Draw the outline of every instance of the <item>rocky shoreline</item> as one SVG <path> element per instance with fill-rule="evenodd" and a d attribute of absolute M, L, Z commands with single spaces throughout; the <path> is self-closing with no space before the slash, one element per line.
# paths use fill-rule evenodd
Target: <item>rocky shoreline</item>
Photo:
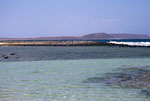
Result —
<path fill-rule="evenodd" d="M 91 41 L 0 41 L 0 46 L 112 46 L 127 47 L 150 47 L 150 46 L 133 46 L 122 44 L 107 43 L 105 42 Z"/>

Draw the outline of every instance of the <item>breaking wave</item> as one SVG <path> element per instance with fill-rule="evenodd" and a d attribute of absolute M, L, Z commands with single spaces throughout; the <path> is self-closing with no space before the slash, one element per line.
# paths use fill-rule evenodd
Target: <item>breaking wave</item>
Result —
<path fill-rule="evenodd" d="M 3 45 L 5 43 L 0 43 L 0 45 Z"/>
<path fill-rule="evenodd" d="M 150 42 L 121 42 L 113 41 L 109 41 L 111 42 L 107 42 L 109 43 L 121 45 L 122 44 L 123 45 L 136 46 L 150 46 Z"/>

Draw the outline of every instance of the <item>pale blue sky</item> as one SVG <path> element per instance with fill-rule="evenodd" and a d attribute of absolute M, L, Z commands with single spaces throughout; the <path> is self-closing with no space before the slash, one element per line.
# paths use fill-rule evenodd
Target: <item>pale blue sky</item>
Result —
<path fill-rule="evenodd" d="M 88 34 L 91 33 L 103 32 L 110 33 L 122 33 L 145 34 L 150 34 L 150 0 L 0 0 L 0 37 L 33 37 L 44 36 L 42 37 L 49 36 L 61 36 L 66 35 L 68 36 L 75 35 L 75 36 Z"/>

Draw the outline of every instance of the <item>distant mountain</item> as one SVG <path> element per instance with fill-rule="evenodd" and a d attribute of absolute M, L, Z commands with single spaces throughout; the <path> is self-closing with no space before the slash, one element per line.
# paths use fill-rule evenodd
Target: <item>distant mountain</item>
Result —
<path fill-rule="evenodd" d="M 149 35 L 135 34 L 114 34 L 100 33 L 92 33 L 94 34 L 90 34 L 82 36 L 66 36 L 52 37 L 41 37 L 27 38 L 0 38 L 0 40 L 92 40 L 107 39 L 150 39 L 150 36 Z"/>
<path fill-rule="evenodd" d="M 84 35 L 83 38 L 92 39 L 150 39 L 150 36 L 146 35 L 138 34 L 114 34 L 100 33 L 94 33 L 92 34 Z"/>
<path fill-rule="evenodd" d="M 103 33 L 95 33 L 91 34 L 85 35 L 81 38 L 90 39 L 111 39 L 113 37 L 109 34 Z"/>

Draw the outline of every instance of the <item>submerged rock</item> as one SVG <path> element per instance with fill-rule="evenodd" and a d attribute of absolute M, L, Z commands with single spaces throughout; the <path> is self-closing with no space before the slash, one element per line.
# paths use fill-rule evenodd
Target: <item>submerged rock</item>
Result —
<path fill-rule="evenodd" d="M 89 79 L 82 82 L 86 83 L 99 83 L 104 81 L 105 79 L 106 78 L 94 77 L 92 78 L 87 78 Z"/>
<path fill-rule="evenodd" d="M 19 58 L 21 57 L 15 54 L 17 53 L 10 53 L 8 54 L 2 54 L 1 53 L 0 58 L 5 61 L 7 60 L 14 60 Z M 9 58 L 10 59 L 8 59 L 8 58 Z"/>
<path fill-rule="evenodd" d="M 150 89 L 148 90 L 141 90 L 141 94 L 143 94 L 150 97 Z"/>
<path fill-rule="evenodd" d="M 118 72 L 111 73 L 107 73 L 103 75 L 105 76 L 99 77 L 88 78 L 87 80 L 83 81 L 85 83 L 102 83 L 108 86 L 115 87 L 128 88 L 132 88 L 141 89 L 141 93 L 143 93 L 145 95 L 150 97 L 150 66 L 146 66 L 148 67 L 143 68 L 145 67 L 140 68 L 134 67 L 136 68 L 120 68 L 116 70 Z"/>

